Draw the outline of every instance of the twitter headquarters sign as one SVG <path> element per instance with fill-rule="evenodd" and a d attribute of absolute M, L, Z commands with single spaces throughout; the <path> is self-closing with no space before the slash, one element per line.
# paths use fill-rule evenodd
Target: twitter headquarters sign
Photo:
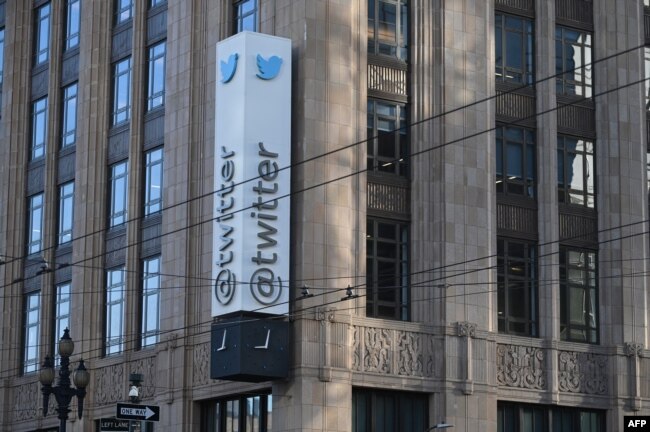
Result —
<path fill-rule="evenodd" d="M 258 312 L 268 314 L 288 314 L 289 274 L 290 204 L 290 170 L 284 168 L 290 166 L 291 90 L 291 40 L 252 32 L 242 32 L 217 44 L 217 57 L 214 198 L 212 316 L 220 316 L 246 312 Z"/>

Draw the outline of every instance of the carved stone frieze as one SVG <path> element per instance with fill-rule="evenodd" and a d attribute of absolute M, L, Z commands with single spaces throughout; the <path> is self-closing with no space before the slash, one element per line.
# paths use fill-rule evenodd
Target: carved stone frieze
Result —
<path fill-rule="evenodd" d="M 605 394 L 607 391 L 607 357 L 603 355 L 577 352 L 562 351 L 557 355 L 559 356 L 558 377 L 559 390 L 564 392 L 594 394 Z"/>
<path fill-rule="evenodd" d="M 476 329 L 477 325 L 475 323 L 467 322 L 458 322 L 457 325 L 457 333 L 459 337 L 470 337 L 474 338 L 476 333 Z"/>
<path fill-rule="evenodd" d="M 352 360 L 352 370 L 359 371 L 361 370 L 362 360 L 361 362 L 362 356 L 361 350 L 360 335 L 360 328 L 357 326 L 352 326 L 353 337 L 352 338 L 352 351 L 353 355 Z"/>
<path fill-rule="evenodd" d="M 625 355 L 631 357 L 641 357 L 642 355 L 642 351 L 644 347 L 643 344 L 639 343 L 630 342 L 626 342 L 624 345 Z"/>
<path fill-rule="evenodd" d="M 130 365 L 130 373 L 138 373 L 143 375 L 143 381 L 141 384 L 141 392 L 140 399 L 146 399 L 151 398 L 155 395 L 156 385 L 156 357 L 149 357 L 133 361 Z"/>
<path fill-rule="evenodd" d="M 498 385 L 502 386 L 535 389 L 541 390 L 546 389 L 546 377 L 544 369 L 545 355 L 543 350 L 539 348 L 513 345 L 498 344 L 497 349 L 497 381 Z"/>
<path fill-rule="evenodd" d="M 198 386 L 208 384 L 210 381 L 209 373 L 210 357 L 210 342 L 205 342 L 194 346 L 193 355 L 193 385 Z"/>
<path fill-rule="evenodd" d="M 42 409 L 42 396 L 38 382 L 34 382 L 17 387 L 14 387 L 13 392 L 14 399 L 13 414 L 13 421 L 23 421 L 36 418 L 37 410 Z"/>
<path fill-rule="evenodd" d="M 424 370 L 423 366 L 425 352 L 424 354 L 422 339 L 423 334 L 410 332 L 398 332 L 397 346 L 398 352 L 398 363 L 397 372 L 399 375 L 414 376 L 424 376 Z"/>
<path fill-rule="evenodd" d="M 363 363 L 364 371 L 384 373 L 392 373 L 392 342 L 391 331 L 387 329 L 364 328 L 364 361 Z"/>
<path fill-rule="evenodd" d="M 124 380 L 124 375 L 125 369 L 124 364 L 117 364 L 98 369 L 95 374 L 95 381 L 94 386 L 96 398 L 95 401 L 97 405 L 104 405 L 111 404 L 124 399 L 125 394 L 126 383 Z"/>

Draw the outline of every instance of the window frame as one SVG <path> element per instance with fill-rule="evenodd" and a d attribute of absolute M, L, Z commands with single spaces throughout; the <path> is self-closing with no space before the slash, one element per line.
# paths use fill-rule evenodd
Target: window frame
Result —
<path fill-rule="evenodd" d="M 556 25 L 555 34 L 555 41 L 556 75 L 556 91 L 557 95 L 591 98 L 593 94 L 594 81 L 593 72 L 593 33 L 560 25 Z M 569 47 L 580 47 L 580 51 L 579 56 L 581 65 L 570 69 L 565 68 L 568 58 L 567 51 Z M 583 39 L 583 42 L 572 42 L 566 39 L 566 32 L 575 32 L 579 34 L 578 39 Z M 558 47 L 561 47 L 561 53 L 558 53 Z M 575 51 L 572 57 L 576 58 Z M 578 80 L 574 77 L 582 77 Z"/>
<path fill-rule="evenodd" d="M 539 432 L 605 432 L 605 425 L 606 413 L 602 410 L 585 409 L 578 407 L 567 407 L 505 401 L 498 400 L 497 405 L 497 432 L 504 432 L 508 431 L 517 432 L 532 430 Z M 591 430 L 583 430 L 581 420 L 584 414 L 589 414 L 594 417 L 595 423 Z M 526 414 L 538 416 L 536 420 L 532 417 L 526 418 Z M 562 421 L 561 416 L 566 416 L 566 421 Z M 560 419 L 560 425 L 556 419 Z"/>
<path fill-rule="evenodd" d="M 147 59 L 148 69 L 147 96 L 147 110 L 151 111 L 160 107 L 164 107 L 165 103 L 166 56 L 166 41 L 164 40 L 148 47 L 148 61 Z M 162 47 L 162 52 L 155 53 L 155 51 Z M 162 59 L 162 65 L 158 62 Z"/>
<path fill-rule="evenodd" d="M 353 387 L 351 409 L 352 413 L 351 432 L 360 432 L 380 430 L 393 431 L 421 431 L 428 430 L 429 422 L 429 394 L 417 392 L 363 388 Z"/>
<path fill-rule="evenodd" d="M 109 169 L 109 202 L 108 227 L 112 228 L 124 225 L 127 221 L 128 213 L 128 175 L 128 159 L 111 165 Z M 121 200 L 116 194 L 121 191 Z M 123 170 L 117 170 L 123 167 Z"/>
<path fill-rule="evenodd" d="M 57 349 L 57 342 L 63 335 L 65 329 L 70 327 L 71 307 L 71 281 L 66 281 L 55 285 L 55 291 L 53 309 L 53 332 L 52 337 L 55 356 L 55 366 L 60 365 L 60 356 Z"/>
<path fill-rule="evenodd" d="M 43 239 L 44 215 L 44 210 L 45 206 L 44 199 L 44 193 L 41 192 L 28 197 L 28 217 L 27 256 L 41 252 Z M 36 200 L 40 200 L 40 203 Z"/>
<path fill-rule="evenodd" d="M 368 31 L 367 51 L 369 55 L 373 55 L 390 57 L 404 62 L 408 62 L 409 40 L 409 4 L 408 0 L 368 0 L 368 21 L 367 25 Z M 380 33 L 380 4 L 395 5 L 395 30 L 393 43 L 380 41 L 378 36 Z M 382 44 L 390 50 L 395 52 L 382 52 Z"/>
<path fill-rule="evenodd" d="M 594 344 L 600 344 L 600 316 L 598 270 L 598 251 L 561 245 L 559 253 L 560 283 L 560 339 L 565 341 Z M 572 293 L 575 289 L 583 291 L 583 323 L 579 324 L 572 322 L 571 317 L 572 301 Z M 584 266 L 570 265 L 570 253 L 586 254 Z M 581 331 L 585 333 L 583 338 L 578 338 L 571 335 L 576 331 Z M 575 283 L 575 274 L 583 273 L 582 281 Z M 593 313 L 593 323 L 590 327 L 588 316 Z M 594 309 L 584 309 L 585 304 Z M 592 263 L 591 267 L 586 263 L 589 259 Z M 589 285 L 590 280 L 593 281 L 593 285 Z M 574 274 L 573 279 L 568 276 Z"/>
<path fill-rule="evenodd" d="M 70 243 L 73 239 L 74 217 L 74 199 L 75 183 L 74 180 L 58 186 L 59 195 L 58 193 L 59 200 L 58 201 L 59 207 L 58 218 L 57 241 L 57 245 L 59 246 Z"/>
<path fill-rule="evenodd" d="M 116 26 L 129 21 L 133 18 L 133 10 L 134 4 L 133 0 L 115 0 L 114 7 L 114 26 Z"/>
<path fill-rule="evenodd" d="M 34 67 L 42 65 L 49 61 L 50 42 L 51 40 L 50 34 L 52 30 L 51 27 L 51 5 L 49 1 L 35 9 L 34 14 L 35 23 L 34 28 L 34 32 L 33 59 Z"/>
<path fill-rule="evenodd" d="M 236 34 L 245 31 L 257 32 L 259 28 L 259 5 L 258 0 L 235 0 L 233 3 L 233 33 Z M 245 21 L 252 16 L 253 18 L 253 28 L 245 28 Z M 251 9 L 244 11 L 244 7 L 251 4 L 253 5 Z"/>
<path fill-rule="evenodd" d="M 371 217 L 367 217 L 366 246 L 366 316 L 387 319 L 406 321 L 410 320 L 410 288 L 409 265 L 410 229 L 407 223 L 402 221 Z M 380 237 L 381 224 L 393 227 L 395 234 L 393 238 Z M 399 287 L 394 284 L 387 286 L 377 285 L 382 280 L 390 277 L 394 281 L 400 281 Z M 384 275 L 380 273 L 381 268 L 389 268 L 386 264 L 393 264 L 394 271 L 392 275 Z M 395 257 L 380 255 L 379 251 L 391 246 L 395 249 L 391 252 Z M 388 292 L 394 296 L 392 300 L 381 299 L 381 291 Z M 392 307 L 393 313 L 391 314 L 380 312 Z"/>
<path fill-rule="evenodd" d="M 23 343 L 22 370 L 23 374 L 37 373 L 40 369 L 39 359 L 40 352 L 41 316 L 41 294 L 39 290 L 24 294 L 23 300 L 24 302 L 23 330 L 24 334 Z M 30 330 L 35 329 L 35 334 Z M 33 299 L 36 303 L 31 303 Z"/>
<path fill-rule="evenodd" d="M 81 11 L 81 0 L 66 0 L 65 28 L 64 45 L 64 52 L 77 48 L 80 42 Z"/>
<path fill-rule="evenodd" d="M 4 53 L 5 31 L 5 27 L 0 27 L 0 89 L 1 87 L 3 82 L 4 70 Z"/>
<path fill-rule="evenodd" d="M 140 346 L 144 348 L 157 344 L 159 342 L 160 328 L 160 313 L 161 289 L 161 276 L 160 272 L 162 261 L 160 255 L 142 259 L 142 276 L 141 299 L 141 331 Z M 150 326 L 150 314 L 154 315 L 155 324 Z M 149 285 L 151 283 L 156 286 Z"/>
<path fill-rule="evenodd" d="M 410 144 L 408 130 L 407 106 L 401 103 L 380 99 L 368 98 L 367 105 L 367 167 L 368 171 L 382 175 L 392 175 L 403 178 L 409 178 L 409 150 Z M 394 156 L 387 157 L 379 154 L 384 138 L 389 143 L 392 134 L 392 147 Z M 388 125 L 392 123 L 394 127 L 381 128 L 382 123 Z M 383 106 L 383 111 L 377 108 Z M 394 115 L 390 112 L 394 108 Z"/>
<path fill-rule="evenodd" d="M 269 393 L 252 393 L 245 395 L 234 395 L 205 402 L 201 410 L 202 414 L 201 423 L 201 430 L 218 431 L 234 430 L 267 432 L 273 429 L 272 418 L 273 420 L 273 396 Z M 258 402 L 257 406 L 258 418 L 256 425 L 254 419 L 256 417 L 250 418 L 247 408 L 249 401 L 253 400 L 253 412 L 255 412 L 255 402 L 256 398 Z"/>
<path fill-rule="evenodd" d="M 118 266 L 106 271 L 106 277 L 105 316 L 104 325 L 105 334 L 104 341 L 104 356 L 119 355 L 124 351 L 124 344 L 126 309 L 126 292 L 127 284 L 125 266 Z M 115 320 L 118 324 L 114 327 Z M 117 294 L 113 297 L 112 298 L 112 294 Z"/>
<path fill-rule="evenodd" d="M 161 213 L 163 209 L 162 204 L 162 198 L 164 175 L 164 150 L 162 146 L 145 152 L 145 166 L 144 211 L 144 216 L 148 216 Z M 159 179 L 159 185 L 152 184 L 152 179 L 156 177 L 155 173 Z M 154 156 L 160 154 L 160 158 L 153 159 Z M 158 193 L 154 193 L 157 187 Z"/>
<path fill-rule="evenodd" d="M 496 148 L 495 152 L 496 164 L 496 189 L 498 194 L 513 196 L 518 196 L 530 199 L 536 199 L 537 193 L 537 160 L 536 131 L 530 128 L 514 126 L 498 125 L 495 132 L 495 142 Z M 521 149 L 520 167 L 521 175 L 519 178 L 511 171 L 510 164 L 510 152 L 508 151 L 512 145 L 516 145 Z M 521 139 L 517 140 L 511 131 L 515 133 L 521 132 Z M 522 193 L 517 192 L 519 188 Z"/>
<path fill-rule="evenodd" d="M 535 32 L 534 21 L 528 18 L 496 11 L 495 16 L 495 76 L 497 82 L 506 82 L 518 84 L 530 85 L 534 83 L 535 71 Z M 509 34 L 513 34 L 518 36 L 521 44 L 521 51 L 519 54 L 521 58 L 521 70 L 508 65 L 509 54 L 513 54 L 508 48 Z M 521 30 L 507 26 L 509 20 L 521 20 Z M 519 74 L 521 79 L 516 79 L 516 75 L 509 78 L 509 74 Z M 499 58 L 499 48 L 502 52 Z"/>
<path fill-rule="evenodd" d="M 32 110 L 31 145 L 29 159 L 31 161 L 39 159 L 45 156 L 47 145 L 48 132 L 47 128 L 48 124 L 48 96 L 45 96 L 32 102 Z"/>
<path fill-rule="evenodd" d="M 112 68 L 113 72 L 112 81 L 113 86 L 112 97 L 111 127 L 115 127 L 129 122 L 131 118 L 131 114 L 132 96 L 131 92 L 132 70 L 131 57 L 129 56 L 114 62 Z M 124 95 L 124 103 L 121 102 L 120 95 Z"/>
<path fill-rule="evenodd" d="M 596 148 L 596 144 L 595 140 L 562 134 L 557 134 L 557 174 L 558 202 L 562 204 L 593 209 L 597 209 Z M 569 160 L 570 155 L 575 155 L 571 161 L 575 161 L 578 157 L 581 162 L 582 168 L 582 178 L 581 182 L 582 190 L 571 187 L 574 184 L 568 180 Z M 576 140 L 576 150 L 571 150 L 567 143 L 570 140 Z M 573 197 L 577 197 L 582 196 L 582 203 L 578 202 L 572 202 Z M 591 172 L 589 169 L 589 160 L 591 157 Z M 581 141 L 583 150 L 579 150 Z M 560 180 L 560 171 L 562 177 Z"/>
<path fill-rule="evenodd" d="M 61 138 L 60 147 L 61 149 L 76 145 L 77 116 L 78 106 L 78 83 L 75 82 L 63 88 L 61 127 Z"/>

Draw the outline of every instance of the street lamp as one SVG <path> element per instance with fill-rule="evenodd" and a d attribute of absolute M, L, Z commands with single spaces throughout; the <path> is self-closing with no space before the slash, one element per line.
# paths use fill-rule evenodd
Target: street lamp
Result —
<path fill-rule="evenodd" d="M 427 432 L 436 429 L 444 429 L 453 427 L 453 425 L 449 424 L 445 423 L 447 422 L 441 422 L 443 423 L 439 423 L 429 428 L 424 432 Z"/>
<path fill-rule="evenodd" d="M 85 368 L 83 360 L 80 360 L 78 367 L 74 372 L 72 379 L 76 388 L 71 388 L 69 363 L 70 365 L 70 357 L 74 350 L 74 343 L 69 335 L 69 329 L 66 328 L 63 335 L 59 341 L 58 348 L 58 352 L 60 356 L 60 368 L 58 381 L 56 386 L 52 386 L 55 376 L 55 372 L 52 357 L 46 356 L 39 375 L 39 380 L 42 384 L 43 402 L 43 415 L 47 416 L 49 397 L 53 393 L 58 405 L 57 411 L 60 422 L 59 432 L 66 432 L 66 424 L 70 410 L 69 408 L 72 397 L 76 395 L 78 403 L 78 416 L 81 420 L 83 409 L 83 400 L 86 394 L 85 389 L 89 382 L 89 373 Z"/>

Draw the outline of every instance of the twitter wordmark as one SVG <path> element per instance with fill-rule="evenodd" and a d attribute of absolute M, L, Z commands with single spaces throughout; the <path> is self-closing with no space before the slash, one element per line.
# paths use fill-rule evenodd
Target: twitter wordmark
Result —
<path fill-rule="evenodd" d="M 235 74 L 237 66 L 238 54 L 234 53 L 229 56 L 227 61 L 220 60 L 220 66 L 222 78 L 221 79 L 222 83 L 227 83 L 232 80 Z"/>
<path fill-rule="evenodd" d="M 259 53 L 257 56 L 257 65 L 259 72 L 256 76 L 261 79 L 266 80 L 270 80 L 274 78 L 278 75 L 282 62 L 281 58 L 277 56 L 271 56 L 268 60 L 263 58 Z"/>

